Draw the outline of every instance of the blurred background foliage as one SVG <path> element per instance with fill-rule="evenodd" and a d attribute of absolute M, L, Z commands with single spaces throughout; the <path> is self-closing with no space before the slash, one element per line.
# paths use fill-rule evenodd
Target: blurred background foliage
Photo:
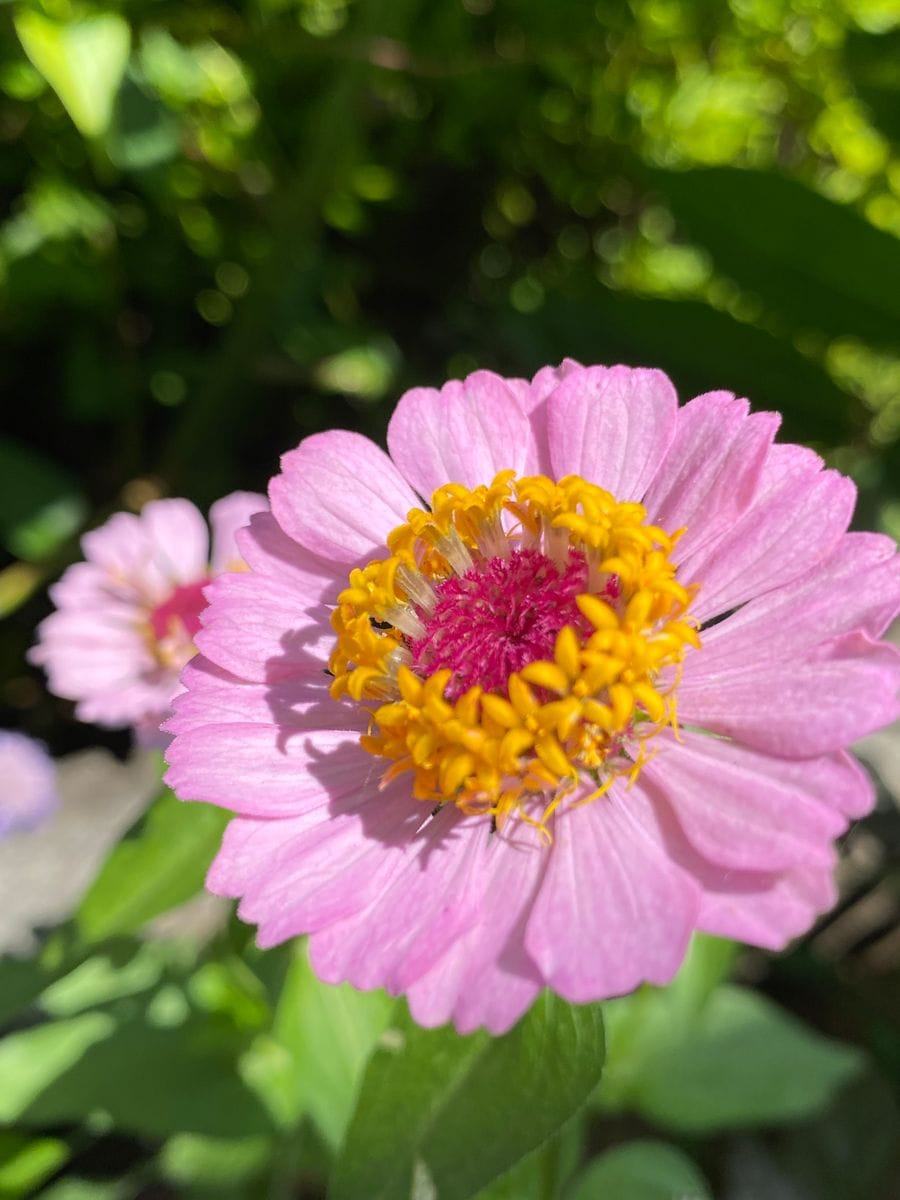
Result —
<path fill-rule="evenodd" d="M 168 493 L 206 503 L 237 487 L 263 489 L 281 453 L 311 431 L 340 424 L 379 437 L 401 390 L 484 367 L 519 376 L 562 358 L 662 366 L 685 396 L 724 387 L 784 413 L 784 435 L 811 444 L 860 484 L 859 524 L 900 533 L 900 8 L 898 0 L 442 0 L 47 0 L 0 6 L 0 325 L 4 386 L 0 484 L 0 726 L 21 726 L 60 752 L 100 742 L 124 755 L 128 738 L 80 726 L 21 661 L 48 603 L 44 588 L 77 553 L 78 534 L 110 513 Z M 145 825 L 113 854 L 69 932 L 51 939 L 33 962 L 1 964 L 8 1016 L 31 1004 L 0 1047 L 3 1083 L 0 1120 L 20 1128 L 0 1135 L 0 1198 L 41 1193 L 59 1200 L 99 1197 L 315 1195 L 349 1120 L 348 1097 L 388 1016 L 381 998 L 324 997 L 293 950 L 254 957 L 236 927 L 200 949 L 128 941 L 146 920 L 195 892 L 218 829 L 182 828 L 184 813 L 164 796 Z M 792 1200 L 897 1200 L 900 1070 L 897 810 L 886 807 L 859 834 L 844 916 L 861 896 L 877 914 L 858 937 L 833 922 L 783 959 L 743 955 L 737 972 L 757 990 L 727 985 L 715 952 L 683 988 L 612 1005 L 610 1063 L 598 1119 L 582 1119 L 487 1193 L 496 1200 L 557 1195 L 587 1150 L 593 1161 L 566 1193 L 578 1200 L 683 1194 Z M 795 1029 L 758 989 L 865 1053 Z M 325 1046 L 310 1097 L 288 1068 Z M 198 838 L 194 867 L 167 859 L 173 839 Z M 70 935 L 90 958 L 72 974 Z M 286 993 L 309 1025 L 284 1016 Z M 21 1063 L 50 1063 L 37 1082 Z M 153 878 L 152 896 L 124 882 Z"/>

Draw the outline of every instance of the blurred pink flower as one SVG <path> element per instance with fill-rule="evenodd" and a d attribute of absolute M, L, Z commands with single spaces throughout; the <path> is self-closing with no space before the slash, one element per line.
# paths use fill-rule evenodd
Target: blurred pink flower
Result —
<path fill-rule="evenodd" d="M 55 768 L 52 760 L 42 744 L 21 733 L 0 729 L 0 829 L 0 838 L 12 833 L 36 828 L 54 812 L 59 803 Z"/>
<path fill-rule="evenodd" d="M 672 979 L 695 929 L 778 949 L 835 901 L 833 840 L 873 805 L 872 786 L 844 747 L 896 715 L 900 655 L 877 639 L 899 606 L 900 576 L 894 545 L 883 536 L 846 532 L 855 501 L 854 485 L 801 446 L 772 443 L 780 419 L 720 391 L 679 406 L 671 382 L 660 371 L 580 366 L 569 361 L 526 382 L 479 372 L 439 390 L 414 389 L 401 398 L 388 429 L 389 456 L 358 433 L 338 431 L 312 436 L 287 455 L 270 487 L 271 513 L 257 515 L 238 540 L 250 572 L 216 579 L 170 729 L 169 781 L 182 798 L 212 802 L 236 812 L 207 882 L 214 893 L 241 898 L 241 918 L 257 923 L 262 947 L 310 932 L 312 962 L 321 979 L 406 994 L 418 1022 L 506 1031 L 545 984 L 577 1003 Z"/>
<path fill-rule="evenodd" d="M 165 744 L 158 727 L 170 712 L 171 699 L 180 688 L 178 674 L 194 653 L 194 639 L 206 601 L 203 592 L 212 577 L 230 569 L 243 569 L 234 533 L 268 504 L 262 495 L 238 492 L 220 499 L 211 507 L 212 555 L 206 522 L 193 504 L 181 498 L 148 502 L 139 515 L 119 513 L 81 539 L 86 561 L 72 565 L 49 591 L 57 610 L 41 623 L 29 660 L 46 669 L 50 691 L 77 702 L 77 718 L 109 727 L 134 726 L 140 740 L 149 744 Z"/>

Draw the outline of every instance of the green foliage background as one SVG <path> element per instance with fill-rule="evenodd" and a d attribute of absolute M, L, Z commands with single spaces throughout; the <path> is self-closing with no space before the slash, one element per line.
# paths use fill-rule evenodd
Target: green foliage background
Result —
<path fill-rule="evenodd" d="M 900 4 L 895 0 L 376 0 L 47 0 L 0 6 L 0 277 L 4 420 L 0 454 L 0 725 L 23 727 L 59 752 L 98 743 L 125 754 L 128 739 L 79 725 L 21 662 L 48 604 L 44 587 L 78 554 L 77 535 L 109 514 L 161 494 L 187 495 L 203 506 L 235 487 L 263 489 L 281 454 L 310 432 L 339 424 L 378 437 L 401 390 L 484 367 L 519 376 L 563 357 L 663 367 L 684 396 L 724 387 L 784 413 L 784 436 L 811 444 L 860 484 L 859 524 L 900 533 Z M 416 1030 L 385 999 L 319 987 L 298 948 L 258 956 L 236 924 L 202 948 L 134 941 L 144 921 L 194 893 L 220 830 L 211 811 L 199 824 L 166 795 L 111 858 L 72 923 L 49 937 L 34 962 L 0 962 L 0 1079 L 0 1197 L 319 1196 L 334 1170 L 334 1196 L 500 1197 L 647 1198 L 680 1195 L 888 1200 L 897 1194 L 900 956 L 822 955 L 815 937 L 781 960 L 745 955 L 736 968 L 755 989 L 725 983 L 730 948 L 702 943 L 678 986 L 608 1006 L 608 1072 L 589 1108 L 570 1118 L 597 1081 L 603 1044 L 591 1011 L 561 1017 L 545 1005 L 506 1051 Z M 897 812 L 888 807 L 867 826 L 883 857 L 873 888 L 897 900 Z M 489 1054 L 531 1064 L 541 1100 L 507 1093 Z M 435 1123 L 378 1124 L 424 1078 Z M 548 1056 L 580 1055 L 585 1076 L 540 1083 Z M 508 1150 L 472 1153 L 480 1129 Z M 441 1091 L 448 1054 L 460 1083 Z"/>

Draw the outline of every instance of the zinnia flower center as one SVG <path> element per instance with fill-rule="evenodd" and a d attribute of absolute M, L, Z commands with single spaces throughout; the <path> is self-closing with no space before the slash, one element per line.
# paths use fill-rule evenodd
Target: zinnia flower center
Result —
<path fill-rule="evenodd" d="M 208 604 L 202 592 L 211 580 L 205 577 L 195 582 L 177 587 L 165 601 L 155 606 L 148 614 L 146 634 L 152 653 L 163 666 L 179 671 L 196 653 L 194 639 L 201 627 L 201 616 Z"/>
<path fill-rule="evenodd" d="M 691 595 L 676 579 L 670 554 L 677 537 L 647 523 L 645 510 L 573 475 L 556 482 L 542 476 L 518 478 L 509 470 L 476 490 L 449 483 L 434 493 L 430 511 L 416 509 L 387 537 L 390 555 L 353 571 L 331 620 L 339 638 L 330 661 L 335 699 L 348 696 L 371 707 L 371 728 L 360 740 L 365 750 L 390 762 L 383 779 L 411 771 L 414 797 L 439 806 L 452 802 L 464 811 L 489 814 L 498 827 L 513 810 L 542 828 L 559 803 L 589 779 L 594 790 L 578 802 L 601 795 L 617 775 L 636 773 L 644 759 L 647 739 L 675 719 L 673 683 L 687 646 L 700 647 L 696 631 L 686 617 Z"/>

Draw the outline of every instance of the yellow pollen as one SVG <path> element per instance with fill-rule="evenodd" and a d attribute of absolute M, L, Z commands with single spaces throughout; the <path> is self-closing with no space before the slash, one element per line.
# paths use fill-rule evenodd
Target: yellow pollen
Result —
<path fill-rule="evenodd" d="M 669 533 L 647 522 L 646 510 L 638 503 L 617 501 L 609 492 L 576 476 L 519 478 L 504 470 L 489 485 L 471 489 L 449 482 L 433 494 L 430 511 L 415 508 L 387 538 L 388 555 L 352 571 L 331 618 L 337 641 L 330 662 L 332 696 L 365 704 L 372 716 L 361 746 L 386 762 L 383 783 L 408 772 L 414 797 L 432 806 L 454 805 L 463 812 L 488 815 L 499 830 L 513 813 L 549 838 L 548 821 L 566 800 L 577 806 L 602 797 L 617 777 L 634 780 L 649 755 L 647 743 L 662 727 L 677 728 L 674 692 L 686 651 L 701 644 L 688 610 L 694 594 L 677 580 L 671 553 L 682 531 Z M 503 687 L 453 686 L 454 671 L 443 666 L 428 673 L 416 665 L 416 641 L 432 628 L 443 582 L 471 575 L 519 551 L 536 552 L 558 572 L 582 570 L 585 589 L 574 597 L 571 620 L 558 629 L 551 653 L 510 672 Z"/>

